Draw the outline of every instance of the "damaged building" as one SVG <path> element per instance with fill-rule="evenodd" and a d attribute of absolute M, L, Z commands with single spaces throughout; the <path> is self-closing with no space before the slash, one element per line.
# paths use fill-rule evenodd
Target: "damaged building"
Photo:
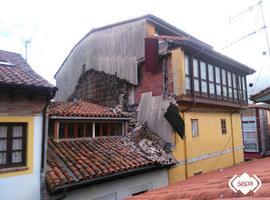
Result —
<path fill-rule="evenodd" d="M 139 194 L 161 187 L 168 185 L 169 180 L 168 173 L 168 168 L 177 163 L 171 153 L 164 150 L 165 143 L 160 137 L 149 130 L 146 123 L 142 124 L 136 121 L 130 119 L 129 113 L 125 113 L 118 107 L 113 109 L 95 104 L 82 101 L 74 102 L 54 102 L 50 104 L 48 112 L 49 118 L 49 136 L 47 152 L 46 183 L 48 193 L 45 199 L 95 199 L 99 200 L 112 199 L 119 200 L 129 196 L 133 196 Z M 131 120 L 130 127 L 127 126 L 127 120 Z"/>
<path fill-rule="evenodd" d="M 137 118 L 140 123 L 146 122 L 150 130 L 160 136 L 164 141 L 167 148 L 172 151 L 177 160 L 178 164 L 169 170 L 169 182 L 173 183 L 191 176 L 221 168 L 227 167 L 243 161 L 243 148 L 240 111 L 248 105 L 246 76 L 255 72 L 253 69 L 214 50 L 213 47 L 201 41 L 159 18 L 150 14 L 140 17 L 94 29 L 85 35 L 73 48 L 55 75 L 56 84 L 59 89 L 56 95 L 56 99 L 62 101 L 69 101 L 75 98 L 108 106 L 115 106 L 120 103 L 128 110 L 132 108 L 137 108 Z"/>

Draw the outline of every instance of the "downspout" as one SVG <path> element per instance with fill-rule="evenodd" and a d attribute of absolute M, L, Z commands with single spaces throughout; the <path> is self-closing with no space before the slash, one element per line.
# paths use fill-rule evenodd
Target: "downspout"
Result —
<path fill-rule="evenodd" d="M 187 155 L 188 157 L 187 152 L 187 145 L 186 138 L 186 134 L 185 134 L 183 139 L 184 147 L 184 155 L 185 169 L 185 179 L 188 179 L 188 170 Z M 182 112 L 183 118 L 184 122 L 185 120 L 185 118 L 184 111 Z"/>
<path fill-rule="evenodd" d="M 232 147 L 233 161 L 233 165 L 237 164 L 236 163 L 235 156 L 235 151 L 234 136 L 234 130 L 232 117 L 233 113 L 230 113 L 231 128 L 232 143 Z"/>
<path fill-rule="evenodd" d="M 42 131 L 42 142 L 41 159 L 41 166 L 40 177 L 41 175 L 40 180 L 41 178 L 40 183 L 41 195 L 41 199 L 44 199 L 44 194 L 46 189 L 45 186 L 45 163 L 47 147 L 47 139 L 48 125 L 48 121 L 46 112 L 48 107 L 50 104 L 50 99 L 46 104 L 43 109 L 43 114 Z"/>

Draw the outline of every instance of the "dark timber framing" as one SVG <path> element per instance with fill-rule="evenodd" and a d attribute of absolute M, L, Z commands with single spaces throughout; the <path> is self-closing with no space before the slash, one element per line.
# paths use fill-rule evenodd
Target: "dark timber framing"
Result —
<path fill-rule="evenodd" d="M 188 65 L 189 73 L 185 73 L 185 77 L 190 78 L 190 87 L 189 85 L 190 90 L 186 89 L 186 96 L 192 94 L 196 95 L 196 98 L 206 99 L 210 99 L 214 100 L 218 102 L 228 102 L 231 104 L 248 105 L 247 96 L 246 76 L 245 74 L 233 69 L 229 70 L 221 66 L 215 65 L 208 61 L 203 59 L 194 57 L 188 54 L 185 54 L 185 59 L 188 58 L 189 67 Z M 194 77 L 194 61 L 198 62 L 197 63 L 198 69 L 198 77 Z M 209 81 L 209 65 L 211 65 L 213 70 L 212 69 L 213 77 L 213 81 Z M 195 91 L 195 81 L 199 80 L 199 91 Z M 214 94 L 210 94 L 210 84 L 214 84 Z M 207 92 L 203 91 L 203 81 L 206 82 L 206 86 Z M 218 95 L 217 89 L 218 91 L 217 85 L 221 86 L 220 87 L 221 95 Z M 202 71 L 202 64 L 205 64 L 205 72 Z M 217 79 L 216 75 L 219 75 L 220 80 L 217 84 Z M 206 73 L 206 79 L 202 77 L 202 73 Z M 217 69 L 219 70 L 219 74 L 215 74 Z M 234 93 L 237 92 L 237 94 Z"/>

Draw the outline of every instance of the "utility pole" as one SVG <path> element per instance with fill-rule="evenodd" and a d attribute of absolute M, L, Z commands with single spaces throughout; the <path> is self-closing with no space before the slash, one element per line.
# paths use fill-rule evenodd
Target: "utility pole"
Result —
<path fill-rule="evenodd" d="M 262 0 L 259 2 L 260 11 L 261 9 L 262 20 L 265 28 L 264 29 L 265 34 L 268 48 L 268 54 L 270 57 L 270 49 L 269 38 L 267 29 L 264 15 L 263 10 L 262 4 Z"/>

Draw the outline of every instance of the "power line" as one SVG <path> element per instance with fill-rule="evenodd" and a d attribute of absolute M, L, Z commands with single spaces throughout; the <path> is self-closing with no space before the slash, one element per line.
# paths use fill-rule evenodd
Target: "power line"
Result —
<path fill-rule="evenodd" d="M 243 36 L 236 40 L 232 42 L 227 45 L 226 45 L 221 49 L 225 49 L 236 44 L 245 39 L 256 34 L 258 34 L 256 33 L 262 30 L 267 28 L 265 27 L 267 26 L 264 26 L 254 31 L 250 32 L 250 33 Z"/>

